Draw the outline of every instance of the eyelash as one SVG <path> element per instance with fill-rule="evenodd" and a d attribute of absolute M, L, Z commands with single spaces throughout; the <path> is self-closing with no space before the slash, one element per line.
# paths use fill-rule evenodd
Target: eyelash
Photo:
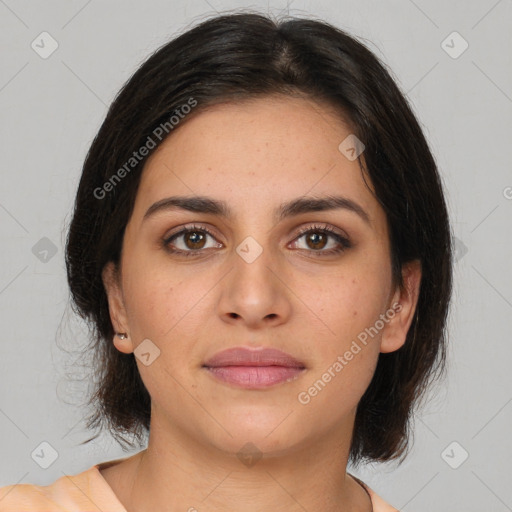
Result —
<path fill-rule="evenodd" d="M 301 229 L 298 234 L 294 239 L 294 241 L 309 233 L 320 233 L 325 234 L 335 239 L 341 246 L 335 249 L 323 250 L 307 250 L 317 257 L 342 253 L 352 245 L 349 239 L 339 234 L 327 225 L 319 225 L 315 224 Z M 171 249 L 169 245 L 173 240 L 190 232 L 200 232 L 205 233 L 215 239 L 215 235 L 210 230 L 203 226 L 192 225 L 181 230 L 164 239 L 162 244 L 169 253 L 182 255 L 186 257 L 197 256 L 205 249 L 191 250 L 185 251 L 178 249 Z"/>

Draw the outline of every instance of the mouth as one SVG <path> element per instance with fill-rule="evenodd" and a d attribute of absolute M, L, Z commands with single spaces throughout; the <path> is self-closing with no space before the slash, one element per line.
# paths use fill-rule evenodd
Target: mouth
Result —
<path fill-rule="evenodd" d="M 290 355 L 277 349 L 252 349 L 240 347 L 236 347 L 219 352 L 205 362 L 203 366 L 213 377 L 225 383 L 246 389 L 260 389 L 291 381 L 299 377 L 306 369 L 305 365 Z"/>

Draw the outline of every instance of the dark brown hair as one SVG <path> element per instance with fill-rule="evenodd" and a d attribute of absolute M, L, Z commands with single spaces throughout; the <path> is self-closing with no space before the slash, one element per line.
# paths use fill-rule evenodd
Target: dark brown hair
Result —
<path fill-rule="evenodd" d="M 196 102 L 192 116 L 213 103 L 248 99 L 272 94 L 303 95 L 344 113 L 354 132 L 364 144 L 364 169 L 387 216 L 389 226 L 393 277 L 401 287 L 401 265 L 417 258 L 422 265 L 422 280 L 417 308 L 404 345 L 395 352 L 380 354 L 374 377 L 358 405 L 349 459 L 356 464 L 364 460 L 385 461 L 406 456 L 413 410 L 431 382 L 443 374 L 446 355 L 446 321 L 452 283 L 452 253 L 451 234 L 442 185 L 434 160 L 421 129 L 406 100 L 381 62 L 359 41 L 325 22 L 310 19 L 290 18 L 278 21 L 259 14 L 241 12 L 210 18 L 166 44 L 148 58 L 120 90 L 90 148 L 84 164 L 66 244 L 67 274 L 75 311 L 91 325 L 95 360 L 95 388 L 87 404 L 93 409 L 86 426 L 93 429 L 107 428 L 119 443 L 133 446 L 126 434 L 140 441 L 149 430 L 151 401 L 139 374 L 133 354 L 121 354 L 112 343 L 114 333 L 101 273 L 108 261 L 119 262 L 125 227 L 130 218 L 146 156 L 136 162 L 130 158 L 165 126 L 172 137 L 171 115 L 183 117 L 183 106 Z"/>

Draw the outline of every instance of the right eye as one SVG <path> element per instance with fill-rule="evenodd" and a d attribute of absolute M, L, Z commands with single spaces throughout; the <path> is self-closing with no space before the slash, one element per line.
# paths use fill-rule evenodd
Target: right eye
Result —
<path fill-rule="evenodd" d="M 215 240 L 214 236 L 205 226 L 190 226 L 175 233 L 165 239 L 164 242 L 165 247 L 172 253 L 177 254 L 181 254 L 185 256 L 194 256 L 199 254 L 203 250 L 217 247 L 218 248 L 223 246 L 219 243 L 214 243 L 207 246 L 208 237 Z"/>

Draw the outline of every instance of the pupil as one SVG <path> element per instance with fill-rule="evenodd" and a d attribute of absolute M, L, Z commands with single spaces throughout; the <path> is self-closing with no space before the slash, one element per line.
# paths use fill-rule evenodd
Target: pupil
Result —
<path fill-rule="evenodd" d="M 314 233 L 309 236 L 309 238 L 310 242 L 314 245 L 321 244 L 321 247 L 318 248 L 323 248 L 325 245 L 325 236 L 324 234 Z M 317 248 L 319 247 L 314 247 Z"/>
<path fill-rule="evenodd" d="M 194 246 L 198 245 L 199 244 L 203 241 L 204 237 L 205 236 L 201 233 L 195 232 L 191 232 L 190 234 L 189 232 L 189 237 L 188 239 L 191 243 Z M 196 248 L 198 248 L 197 247 L 193 247 Z"/>

